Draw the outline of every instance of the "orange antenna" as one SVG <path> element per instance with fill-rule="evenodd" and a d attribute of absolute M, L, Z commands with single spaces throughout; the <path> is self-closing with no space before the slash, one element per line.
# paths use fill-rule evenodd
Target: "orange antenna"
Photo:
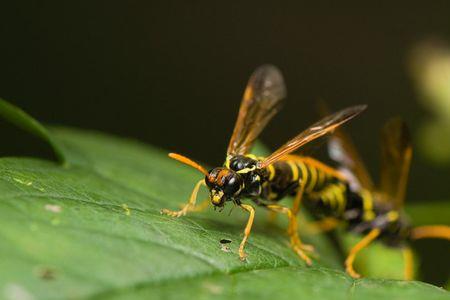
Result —
<path fill-rule="evenodd" d="M 450 228 L 449 226 L 441 225 L 431 225 L 429 226 L 421 226 L 413 228 L 411 232 L 411 238 L 414 240 L 426 238 L 430 238 L 445 239 L 450 240 Z"/>
<path fill-rule="evenodd" d="M 170 153 L 167 155 L 171 158 L 181 162 L 192 167 L 196 169 L 202 173 L 206 176 L 208 175 L 208 173 L 205 168 L 188 158 L 182 155 L 174 153 Z"/>

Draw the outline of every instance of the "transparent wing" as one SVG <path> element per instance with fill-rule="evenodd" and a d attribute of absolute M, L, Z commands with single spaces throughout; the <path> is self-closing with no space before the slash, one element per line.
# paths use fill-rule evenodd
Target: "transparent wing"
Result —
<path fill-rule="evenodd" d="M 339 164 L 343 169 L 348 170 L 355 178 L 356 176 L 357 185 L 369 190 L 373 190 L 374 186 L 373 181 L 363 161 L 352 140 L 342 126 L 334 131 L 333 135 L 329 136 L 327 145 L 330 158 Z M 329 110 L 326 104 L 323 101 L 319 103 L 319 110 L 321 115 L 325 116 L 329 114 Z"/>
<path fill-rule="evenodd" d="M 374 186 L 373 181 L 368 172 L 366 167 L 349 136 L 342 130 L 338 129 L 330 138 L 328 142 L 328 149 L 329 155 L 332 159 L 338 163 L 345 169 L 349 171 L 355 177 L 358 184 L 362 187 L 369 190 L 373 190 Z"/>
<path fill-rule="evenodd" d="M 348 121 L 366 109 L 367 105 L 358 105 L 360 106 L 355 106 L 344 109 L 326 117 L 318 122 L 314 124 L 289 141 L 265 159 L 259 163 L 259 167 L 263 168 L 277 161 L 286 155 L 296 150 L 300 147 L 322 136 L 335 130 L 339 126 Z"/>
<path fill-rule="evenodd" d="M 250 78 L 244 93 L 235 127 L 228 146 L 227 155 L 242 155 L 248 153 L 253 145 L 253 143 L 270 120 L 281 108 L 282 99 L 286 97 L 286 89 L 282 75 L 277 67 L 270 65 L 263 65 L 254 71 Z"/>
<path fill-rule="evenodd" d="M 410 164 L 412 157 L 412 147 L 410 134 L 406 123 L 399 118 L 395 118 L 388 121 L 382 130 L 381 141 L 381 161 L 380 184 L 379 190 L 383 194 L 387 195 L 387 198 L 394 202 L 395 207 L 398 208 L 402 206 L 405 196 L 407 182 L 410 168 Z"/>

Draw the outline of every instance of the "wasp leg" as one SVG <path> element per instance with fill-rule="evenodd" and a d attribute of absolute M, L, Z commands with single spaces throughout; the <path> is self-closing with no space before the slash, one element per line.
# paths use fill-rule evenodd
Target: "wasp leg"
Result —
<path fill-rule="evenodd" d="M 373 229 L 361 240 L 351 249 L 349 254 L 345 261 L 346 272 L 352 277 L 355 278 L 359 278 L 362 276 L 356 272 L 353 267 L 353 265 L 355 258 L 359 251 L 360 251 L 366 247 L 379 236 L 381 232 L 380 229 L 376 228 L 374 229 Z"/>
<path fill-rule="evenodd" d="M 313 251 L 313 247 L 302 243 L 299 237 L 297 227 L 297 219 L 295 214 L 289 208 L 278 205 L 267 205 L 266 207 L 271 210 L 277 212 L 282 213 L 287 215 L 289 220 L 288 230 L 288 234 L 290 238 L 291 245 L 295 252 L 299 255 L 301 259 L 305 261 L 307 265 L 311 265 L 312 263 L 311 259 L 306 255 L 305 251 Z"/>
<path fill-rule="evenodd" d="M 402 250 L 404 261 L 404 279 L 407 280 L 413 280 L 414 276 L 414 258 L 412 250 L 410 247 L 406 247 L 402 249 Z"/>
<path fill-rule="evenodd" d="M 201 179 L 195 186 L 191 194 L 189 201 L 183 206 L 181 210 L 175 211 L 170 210 L 166 209 L 162 209 L 160 213 L 165 214 L 174 217 L 178 217 L 186 215 L 187 212 L 195 210 L 195 206 L 198 192 L 201 185 L 206 185 L 204 179 Z"/>
<path fill-rule="evenodd" d="M 310 245 L 303 244 L 300 240 L 298 236 L 298 228 L 296 216 L 295 218 L 295 222 L 290 222 L 289 224 L 288 231 L 290 235 L 296 234 L 295 235 L 297 236 L 296 241 L 297 239 L 296 245 L 301 249 L 312 252 L 314 251 L 314 246 Z M 292 213 L 295 217 L 298 213 L 299 212 L 301 203 L 304 193 L 306 184 L 300 180 L 299 189 L 295 197 L 293 202 Z"/>
<path fill-rule="evenodd" d="M 305 189 L 306 184 L 302 181 L 300 181 L 299 188 L 298 192 L 297 192 L 293 202 L 292 212 L 296 215 L 297 215 L 300 208 L 301 203 Z"/>
<path fill-rule="evenodd" d="M 428 238 L 445 239 L 450 240 L 450 226 L 442 225 L 428 225 L 426 226 L 422 226 L 414 227 L 411 232 L 411 239 L 415 240 L 419 239 Z"/>
<path fill-rule="evenodd" d="M 292 218 L 293 221 L 289 223 L 288 232 L 291 236 L 296 236 L 295 241 L 296 247 L 297 247 L 306 251 L 314 252 L 314 246 L 310 245 L 303 244 L 298 236 L 298 230 L 297 217 L 296 217 L 299 211 L 301 202 L 304 194 L 306 184 L 304 182 L 300 182 L 300 187 L 294 199 L 292 211 L 294 218 Z"/>
<path fill-rule="evenodd" d="M 244 237 L 241 242 L 239 248 L 239 255 L 241 260 L 243 261 L 245 260 L 247 255 L 246 254 L 244 250 L 245 245 L 247 241 L 251 231 L 254 219 L 255 214 L 255 210 L 251 205 L 243 204 L 238 205 L 243 209 L 249 213 L 249 217 L 244 232 Z"/>

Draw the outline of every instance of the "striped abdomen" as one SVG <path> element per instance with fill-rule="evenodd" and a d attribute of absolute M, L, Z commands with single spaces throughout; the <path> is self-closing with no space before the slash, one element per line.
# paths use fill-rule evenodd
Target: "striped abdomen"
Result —
<path fill-rule="evenodd" d="M 333 217 L 353 223 L 357 224 L 363 222 L 369 222 L 375 219 L 375 217 L 381 213 L 379 205 L 375 205 L 375 199 L 373 194 L 367 190 L 363 189 L 357 192 L 351 191 L 348 184 L 344 181 L 336 181 L 326 186 L 322 189 L 306 195 L 304 203 L 307 207 L 311 209 L 314 215 L 318 217 Z"/>
<path fill-rule="evenodd" d="M 410 229 L 410 224 L 400 212 L 396 210 L 388 203 L 380 201 L 377 194 L 365 189 L 362 189 L 356 192 L 350 190 L 349 185 L 344 182 L 335 182 L 316 192 L 308 194 L 303 202 L 313 213 L 316 218 L 327 217 L 333 217 L 345 222 L 348 226 L 348 230 L 359 233 L 368 233 L 372 228 L 377 228 L 381 230 L 381 238 L 390 245 L 398 245 L 408 238 Z"/>
<path fill-rule="evenodd" d="M 308 157 L 289 156 L 282 160 L 270 165 L 266 169 L 267 177 L 267 181 L 263 184 L 262 197 L 268 200 L 275 201 L 292 194 L 298 191 L 302 185 L 304 188 L 305 195 L 321 190 L 330 184 L 344 179 L 342 175 L 337 171 L 313 159 Z"/>

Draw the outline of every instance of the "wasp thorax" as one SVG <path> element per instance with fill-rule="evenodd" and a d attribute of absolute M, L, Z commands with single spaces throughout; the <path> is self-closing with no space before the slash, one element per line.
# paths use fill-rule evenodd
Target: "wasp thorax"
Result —
<path fill-rule="evenodd" d="M 230 159 L 229 168 L 235 171 L 250 170 L 254 169 L 256 168 L 257 160 L 254 159 L 247 156 L 239 155 L 237 155 Z"/>
<path fill-rule="evenodd" d="M 210 198 L 213 205 L 218 206 L 223 206 L 226 201 L 234 200 L 241 190 L 243 186 L 243 178 L 237 173 L 227 168 L 219 167 L 220 168 L 215 168 L 209 171 L 208 175 L 205 178 L 206 183 L 210 191 Z"/>

